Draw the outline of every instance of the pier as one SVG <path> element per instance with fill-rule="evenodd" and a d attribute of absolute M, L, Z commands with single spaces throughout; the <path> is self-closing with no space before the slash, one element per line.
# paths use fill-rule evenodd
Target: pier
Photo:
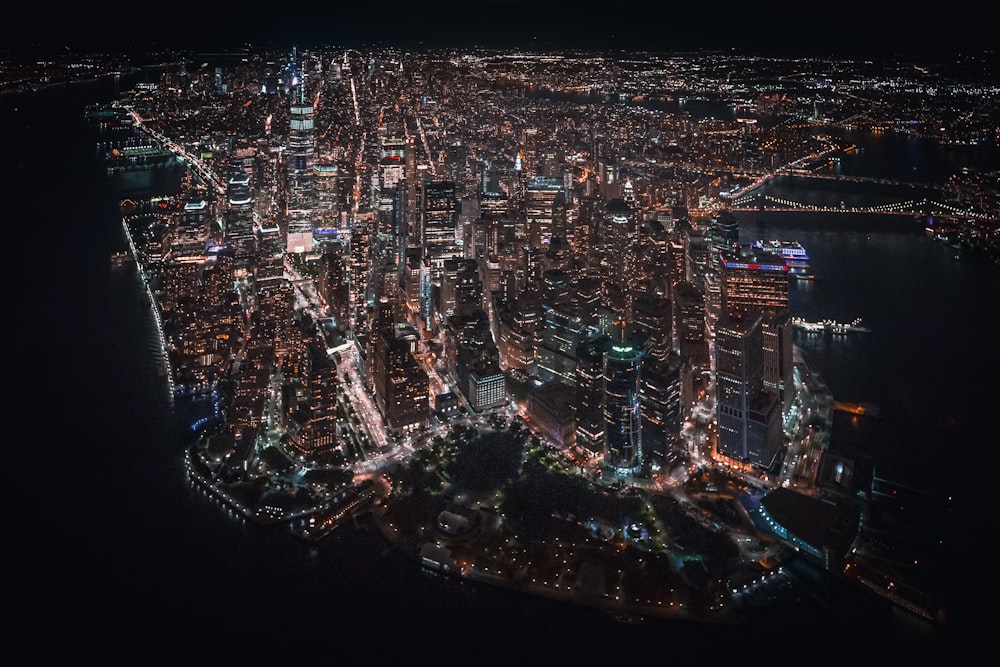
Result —
<path fill-rule="evenodd" d="M 296 536 L 306 540 L 315 542 L 324 538 L 334 531 L 346 518 L 351 517 L 364 510 L 366 505 L 372 502 L 376 495 L 376 488 L 371 479 L 365 479 L 355 487 L 343 492 L 328 509 L 318 514 L 313 514 L 299 526 L 292 526 L 292 533 Z"/>

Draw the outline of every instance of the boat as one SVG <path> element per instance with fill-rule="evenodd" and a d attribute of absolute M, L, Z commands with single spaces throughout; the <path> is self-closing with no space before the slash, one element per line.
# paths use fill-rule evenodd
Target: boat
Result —
<path fill-rule="evenodd" d="M 611 613 L 612 618 L 617 622 L 629 624 L 637 624 L 642 621 L 642 617 L 640 616 L 620 611 Z"/>
<path fill-rule="evenodd" d="M 861 318 L 855 318 L 851 323 L 842 323 L 835 320 L 826 319 L 821 321 L 815 322 L 807 321 L 803 318 L 799 317 L 792 317 L 791 322 L 794 327 L 808 333 L 826 333 L 838 335 L 842 335 L 852 333 L 868 333 L 872 330 L 862 324 Z"/>
<path fill-rule="evenodd" d="M 782 256 L 786 263 L 790 276 L 799 279 L 807 280 L 816 278 L 810 271 L 810 259 L 806 250 L 800 243 L 794 241 L 774 240 L 757 240 L 752 244 L 761 250 Z"/>
<path fill-rule="evenodd" d="M 112 253 L 110 259 L 112 266 L 123 266 L 131 262 L 133 258 L 132 254 L 127 251 L 119 251 Z"/>

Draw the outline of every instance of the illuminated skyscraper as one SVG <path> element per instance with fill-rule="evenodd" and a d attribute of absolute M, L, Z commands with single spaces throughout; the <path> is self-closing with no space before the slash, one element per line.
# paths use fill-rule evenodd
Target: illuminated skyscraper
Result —
<path fill-rule="evenodd" d="M 769 468 L 774 462 L 782 444 L 781 407 L 778 392 L 763 383 L 764 361 L 762 323 L 764 315 L 758 310 L 753 309 L 746 311 L 725 312 L 721 315 L 716 327 L 715 344 L 716 366 L 716 398 L 718 429 L 718 454 L 764 469 Z"/>
<path fill-rule="evenodd" d="M 748 310 L 758 310 L 763 314 L 761 342 L 763 358 L 763 381 L 781 396 L 782 413 L 787 413 L 791 406 L 793 361 L 792 356 L 791 326 L 788 315 L 788 292 L 789 270 L 785 260 L 781 255 L 763 251 L 755 245 L 736 245 L 730 250 L 720 252 L 721 272 L 720 277 L 721 305 L 720 322 L 724 316 L 735 317 Z"/>
<path fill-rule="evenodd" d="M 548 246 L 556 229 L 565 229 L 565 195 L 563 178 L 537 176 L 527 179 L 525 194 L 525 215 L 528 238 L 532 246 L 537 248 Z"/>
<path fill-rule="evenodd" d="M 644 456 L 656 454 L 662 457 L 667 456 L 669 449 L 680 439 L 682 420 L 681 389 L 681 361 L 679 355 L 671 354 L 664 360 L 649 356 L 644 356 L 641 370 L 639 396 L 642 419 L 642 439 Z"/>
<path fill-rule="evenodd" d="M 657 359 L 665 360 L 673 348 L 672 343 L 672 331 L 671 304 L 669 300 L 651 291 L 641 292 L 636 298 L 634 322 L 636 332 L 642 335 L 646 354 Z"/>
<path fill-rule="evenodd" d="M 604 353 L 609 350 L 613 341 L 610 336 L 605 335 L 590 339 L 577 347 L 577 362 L 575 371 L 576 387 L 575 399 L 577 414 L 576 442 L 594 454 L 603 453 L 605 440 L 604 403 Z"/>
<path fill-rule="evenodd" d="M 305 98 L 305 80 L 297 85 L 290 109 L 290 122 L 287 149 L 288 180 L 287 205 L 287 251 L 295 253 L 305 252 L 312 249 L 313 241 L 313 218 L 316 213 L 316 200 L 314 162 L 315 147 L 314 124 L 314 108 Z"/>
<path fill-rule="evenodd" d="M 719 251 L 719 259 L 721 266 L 721 313 L 757 308 L 765 312 L 774 312 L 788 308 L 788 267 L 784 258 L 779 255 L 765 252 L 752 245 L 739 245 L 730 250 Z"/>
<path fill-rule="evenodd" d="M 671 303 L 673 348 L 678 351 L 683 359 L 699 366 L 707 366 L 709 359 L 708 345 L 706 337 L 706 314 L 703 294 L 691 283 L 686 280 L 675 284 Z"/>
<path fill-rule="evenodd" d="M 639 387 L 642 353 L 639 347 L 617 339 L 604 354 L 604 414 L 605 436 L 605 465 L 619 475 L 631 475 L 639 471 L 642 461 L 642 441 Z"/>
<path fill-rule="evenodd" d="M 613 311 L 623 313 L 630 319 L 633 307 L 632 293 L 637 277 L 637 258 L 639 246 L 639 235 L 638 212 L 623 199 L 617 198 L 608 201 L 605 219 L 601 222 L 602 238 L 602 245 L 604 249 L 603 272 L 606 294 L 615 294 L 619 296 L 607 305 Z M 615 289 L 608 289 L 612 284 Z"/>
<path fill-rule="evenodd" d="M 545 272 L 542 279 L 543 287 L 541 295 L 542 326 L 536 351 L 538 376 L 542 381 L 558 379 L 568 386 L 573 386 L 575 382 L 576 354 L 577 348 L 583 341 L 594 335 L 595 331 L 578 316 L 574 314 L 569 291 L 567 274 L 563 270 L 554 269 Z"/>
<path fill-rule="evenodd" d="M 739 229 L 738 221 L 732 211 L 725 209 L 721 209 L 711 217 L 709 228 L 706 233 L 706 241 L 716 251 L 723 251 L 738 245 Z"/>
<path fill-rule="evenodd" d="M 434 278 L 438 277 L 443 266 L 444 260 L 450 258 L 459 258 L 463 256 L 462 248 L 457 244 L 458 212 L 458 202 L 454 181 L 426 181 L 423 188 L 422 233 L 421 242 L 425 256 L 429 258 L 434 271 Z"/>
<path fill-rule="evenodd" d="M 315 201 L 317 212 L 314 225 L 315 243 L 322 245 L 333 242 L 343 242 L 350 238 L 345 224 L 341 230 L 340 213 L 338 200 L 339 176 L 339 169 L 337 165 L 330 163 L 315 163 L 314 168 Z"/>
<path fill-rule="evenodd" d="M 410 325 L 398 324 L 394 326 L 382 326 L 377 330 L 372 365 L 376 403 L 388 426 L 395 429 L 409 429 L 423 423 L 430 415 L 429 380 L 426 372 L 413 355 L 417 347 L 418 334 Z"/>

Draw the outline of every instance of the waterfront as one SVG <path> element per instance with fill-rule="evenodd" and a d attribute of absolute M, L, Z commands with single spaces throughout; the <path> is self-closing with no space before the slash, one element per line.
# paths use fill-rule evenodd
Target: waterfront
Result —
<path fill-rule="evenodd" d="M 52 128 L 49 148 L 18 145 L 18 212 L 38 221 L 50 242 L 25 245 L 47 254 L 54 271 L 39 277 L 40 293 L 66 295 L 56 306 L 45 300 L 31 316 L 39 325 L 46 377 L 59 377 L 68 419 L 42 423 L 42 434 L 67 479 L 58 479 L 84 517 L 64 519 L 64 537 L 75 547 L 50 598 L 67 612 L 81 613 L 96 599 L 120 606 L 123 613 L 156 608 L 186 619 L 224 623 L 234 614 L 293 613 L 353 627 L 405 622 L 424 628 L 481 627 L 527 629 L 533 626 L 636 637 L 696 636 L 705 627 L 647 621 L 636 626 L 617 624 L 601 613 L 487 587 L 476 587 L 428 574 L 390 549 L 365 525 L 335 533 L 317 547 L 307 547 L 284 532 L 248 526 L 188 484 L 183 471 L 184 418 L 157 373 L 158 343 L 132 267 L 108 267 L 108 257 L 121 243 L 116 207 L 120 191 L 155 194 L 171 187 L 177 173 L 151 170 L 107 180 L 96 170 L 78 100 L 66 100 L 80 89 L 45 92 L 44 104 L 32 105 L 31 124 Z M 982 299 L 997 299 L 995 266 L 953 262 L 944 246 L 930 242 L 917 224 L 888 216 L 845 220 L 818 214 L 740 219 L 743 238 L 790 238 L 801 242 L 810 253 L 817 282 L 796 284 L 791 313 L 812 319 L 861 317 L 873 332 L 852 340 L 818 341 L 804 350 L 838 399 L 873 402 L 883 409 L 880 421 L 863 419 L 858 429 L 891 426 L 867 439 L 860 434 L 852 446 L 871 451 L 886 475 L 951 491 L 959 478 L 960 456 L 942 456 L 942 443 L 974 436 L 979 430 L 959 430 L 984 410 L 985 399 L 970 391 L 957 396 L 954 387 L 976 387 L 979 369 L 997 367 L 995 355 L 960 365 L 929 353 L 942 348 L 968 349 L 988 335 L 987 319 L 976 315 L 996 308 Z M 65 180 L 65 197 L 54 201 L 36 175 L 44 171 L 41 159 L 57 150 L 74 166 L 68 172 L 89 176 Z M 839 445 L 848 441 L 839 422 L 834 437 Z M 64 337 L 68 326 L 76 337 L 69 346 Z"/>

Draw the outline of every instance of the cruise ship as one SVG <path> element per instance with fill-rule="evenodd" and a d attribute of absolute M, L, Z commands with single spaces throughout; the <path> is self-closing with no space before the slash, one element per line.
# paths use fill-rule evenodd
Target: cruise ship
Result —
<path fill-rule="evenodd" d="M 785 260 L 791 276 L 800 279 L 813 279 L 814 275 L 810 271 L 809 257 L 803 246 L 797 242 L 777 240 L 756 240 L 753 245 L 767 252 L 781 255 Z"/>

